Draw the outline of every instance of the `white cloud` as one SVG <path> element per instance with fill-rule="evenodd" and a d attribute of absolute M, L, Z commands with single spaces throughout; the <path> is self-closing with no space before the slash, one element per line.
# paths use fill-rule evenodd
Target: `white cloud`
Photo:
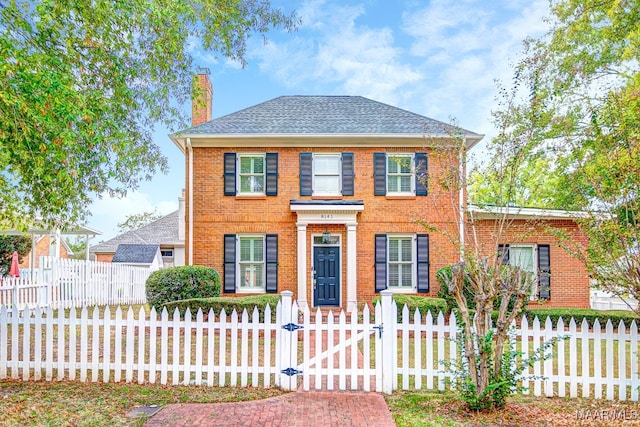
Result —
<path fill-rule="evenodd" d="M 496 80 L 509 84 L 512 77 L 511 63 L 516 62 L 521 52 L 522 40 L 529 36 L 539 36 L 547 29 L 542 19 L 548 8 L 547 0 L 537 0 L 514 7 L 510 2 L 488 2 L 470 0 L 454 3 L 443 0 L 431 1 L 427 7 L 403 14 L 403 29 L 412 39 L 410 53 L 423 58 L 422 67 L 428 70 L 428 78 L 423 88 L 425 94 L 422 98 L 425 114 L 438 118 L 453 116 L 466 128 L 486 134 L 489 139 L 494 132 L 490 119 L 490 112 L 496 105 Z"/>
<path fill-rule="evenodd" d="M 378 100 L 394 104 L 401 102 L 402 98 L 398 89 L 414 84 L 423 78 L 422 74 L 409 63 L 401 59 L 406 52 L 395 44 L 392 31 L 388 28 L 372 28 L 356 24 L 357 19 L 365 12 L 363 6 L 345 6 L 319 1 L 305 2 L 299 11 L 303 22 L 298 32 L 278 41 L 272 39 L 266 46 L 262 45 L 251 50 L 251 54 L 259 59 L 260 70 L 287 87 L 304 87 L 311 91 L 316 87 L 331 85 L 331 93 L 362 95 Z M 322 94 L 327 94 L 325 88 Z"/>
<path fill-rule="evenodd" d="M 152 212 L 155 208 L 160 214 L 165 215 L 178 209 L 177 196 L 174 201 L 164 201 L 154 202 L 149 194 L 138 191 L 127 192 L 127 194 L 124 198 L 111 197 L 107 194 L 95 199 L 90 209 L 92 213 L 89 223 L 90 227 L 99 231 L 103 234 L 97 237 L 97 241 L 107 240 L 117 235 L 118 228 L 117 224 L 123 222 L 129 215 L 147 212 Z"/>

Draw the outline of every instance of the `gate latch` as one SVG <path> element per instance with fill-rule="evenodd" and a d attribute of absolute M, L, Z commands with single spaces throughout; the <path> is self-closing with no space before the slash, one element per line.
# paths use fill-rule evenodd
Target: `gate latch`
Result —
<path fill-rule="evenodd" d="M 380 326 L 373 326 L 373 328 L 378 330 L 378 334 L 380 339 L 382 338 L 383 326 L 383 324 L 378 325 Z"/>

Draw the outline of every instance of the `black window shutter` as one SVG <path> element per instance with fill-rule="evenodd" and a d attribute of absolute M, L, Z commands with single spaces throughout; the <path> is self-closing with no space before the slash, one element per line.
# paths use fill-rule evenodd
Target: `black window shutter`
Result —
<path fill-rule="evenodd" d="M 426 153 L 416 153 L 415 156 L 415 190 L 416 196 L 426 196 L 428 193 L 427 187 L 428 183 L 427 178 L 428 162 Z"/>
<path fill-rule="evenodd" d="M 416 247 L 417 249 L 417 292 L 429 292 L 429 234 L 418 234 Z"/>
<path fill-rule="evenodd" d="M 374 195 L 386 195 L 386 153 L 374 153 Z"/>
<path fill-rule="evenodd" d="M 278 187 L 278 153 L 266 153 L 266 190 L 265 194 L 268 196 L 273 196 L 277 195 Z"/>
<path fill-rule="evenodd" d="M 342 153 L 342 195 L 346 196 L 350 196 L 354 195 L 354 154 L 349 152 L 345 153 Z"/>
<path fill-rule="evenodd" d="M 278 283 L 278 273 L 277 269 L 278 259 L 278 234 L 267 234 L 265 237 L 265 249 L 266 271 L 266 292 L 271 293 L 277 293 Z"/>
<path fill-rule="evenodd" d="M 379 292 L 387 288 L 387 238 L 386 234 L 376 234 L 375 237 L 375 292 Z"/>
<path fill-rule="evenodd" d="M 236 195 L 236 157 L 235 153 L 224 153 L 224 195 Z"/>
<path fill-rule="evenodd" d="M 502 265 L 508 265 L 509 263 L 509 245 L 507 244 L 499 244 L 498 247 L 498 260 L 501 260 Z"/>
<path fill-rule="evenodd" d="M 538 245 L 538 258 L 539 280 L 539 299 L 549 299 L 550 297 L 550 247 L 549 245 Z"/>
<path fill-rule="evenodd" d="M 224 282 L 223 289 L 224 293 L 236 293 L 236 234 L 224 234 Z"/>
<path fill-rule="evenodd" d="M 304 152 L 300 154 L 300 196 L 312 196 L 312 153 Z"/>

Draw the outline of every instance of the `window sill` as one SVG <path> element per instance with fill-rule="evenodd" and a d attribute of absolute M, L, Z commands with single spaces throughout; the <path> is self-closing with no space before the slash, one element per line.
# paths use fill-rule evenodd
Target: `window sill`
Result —
<path fill-rule="evenodd" d="M 249 195 L 251 194 L 244 194 L 240 195 L 236 195 L 235 199 L 240 200 L 260 200 L 267 199 L 267 196 L 263 194 Z"/>
<path fill-rule="evenodd" d="M 255 288 L 251 289 L 236 289 L 236 293 L 239 294 L 265 294 L 266 292 L 266 290 L 262 289 Z"/>
<path fill-rule="evenodd" d="M 323 196 L 318 195 L 314 196 L 311 196 L 311 199 L 314 200 L 339 200 L 343 199 L 343 196 L 339 195 L 329 195 Z"/>
<path fill-rule="evenodd" d="M 413 288 L 411 289 L 407 289 L 393 288 L 387 287 L 387 290 L 390 290 L 394 292 L 394 293 L 403 294 L 416 294 L 417 292 L 417 290 Z"/>
<path fill-rule="evenodd" d="M 409 194 L 403 195 L 397 194 L 399 195 L 386 195 L 386 199 L 393 200 L 415 200 L 417 196 Z"/>

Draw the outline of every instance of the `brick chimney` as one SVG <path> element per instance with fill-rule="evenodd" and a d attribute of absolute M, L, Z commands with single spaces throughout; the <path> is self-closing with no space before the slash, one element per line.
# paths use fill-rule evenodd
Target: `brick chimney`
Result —
<path fill-rule="evenodd" d="M 207 68 L 199 68 L 197 70 L 194 92 L 192 103 L 192 126 L 196 126 L 209 121 L 212 119 L 212 111 L 213 89 L 209 78 L 210 70 Z"/>

